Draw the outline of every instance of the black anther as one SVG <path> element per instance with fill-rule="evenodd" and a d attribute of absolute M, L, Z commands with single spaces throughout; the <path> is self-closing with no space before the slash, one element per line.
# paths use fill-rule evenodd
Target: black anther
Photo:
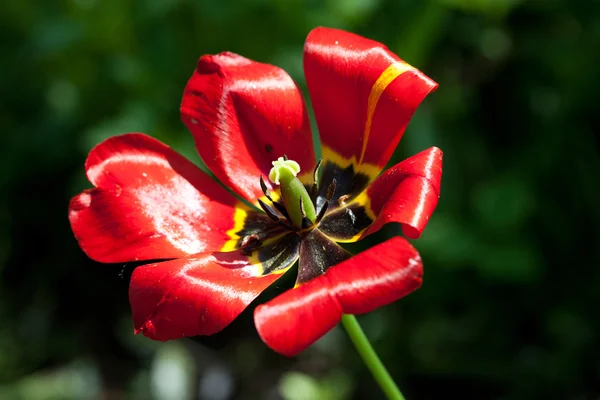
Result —
<path fill-rule="evenodd" d="M 302 196 L 299 196 L 299 205 L 302 217 L 305 218 L 306 218 L 306 212 L 304 207 L 303 198 Z"/>
<path fill-rule="evenodd" d="M 320 222 L 321 220 L 324 216 L 328 208 L 328 206 L 329 202 L 325 202 L 322 207 L 318 214 L 316 219 L 316 223 Z"/>
<path fill-rule="evenodd" d="M 262 209 L 270 219 L 276 222 L 280 221 L 279 220 L 279 218 L 276 214 L 275 211 L 262 201 L 263 200 L 258 199 L 258 202 Z"/>
<path fill-rule="evenodd" d="M 285 220 L 279 220 L 278 223 L 288 229 L 293 231 L 297 231 L 297 227 Z"/>
<path fill-rule="evenodd" d="M 333 179 L 327 190 L 326 195 L 326 200 L 329 201 L 332 199 L 335 193 L 336 187 L 336 180 L 334 177 Z"/>
<path fill-rule="evenodd" d="M 321 164 L 322 164 L 322 159 L 320 159 L 317 164 L 314 170 L 313 174 L 313 178 L 314 184 L 318 184 L 318 176 Z"/>
<path fill-rule="evenodd" d="M 303 216 L 301 226 L 303 230 L 308 228 L 313 225 L 309 218 Z"/>
<path fill-rule="evenodd" d="M 273 201 L 271 197 L 271 194 L 264 180 L 262 174 L 260 177 L 260 185 L 263 192 L 266 197 L 271 201 Z"/>
<path fill-rule="evenodd" d="M 288 213 L 284 205 L 276 201 L 272 201 L 273 206 L 286 218 L 289 220 L 290 218 Z"/>

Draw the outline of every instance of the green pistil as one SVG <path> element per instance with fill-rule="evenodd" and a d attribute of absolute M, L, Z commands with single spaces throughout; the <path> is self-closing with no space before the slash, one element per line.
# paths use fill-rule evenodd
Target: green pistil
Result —
<path fill-rule="evenodd" d="M 302 228 L 302 223 L 304 216 L 313 224 L 317 218 L 315 208 L 309 194 L 300 180 L 296 177 L 300 170 L 299 164 L 295 161 L 280 157 L 278 160 L 273 162 L 273 167 L 268 175 L 271 182 L 280 186 L 283 203 L 293 224 L 298 228 Z"/>

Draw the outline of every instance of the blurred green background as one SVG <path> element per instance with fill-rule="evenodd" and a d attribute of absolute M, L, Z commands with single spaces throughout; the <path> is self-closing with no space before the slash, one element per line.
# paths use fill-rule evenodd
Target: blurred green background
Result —
<path fill-rule="evenodd" d="M 394 162 L 435 144 L 445 152 L 441 202 L 422 238 L 414 243 L 421 251 L 426 270 L 424 287 L 405 299 L 360 318 L 373 343 L 408 399 L 600 399 L 600 238 L 599 77 L 600 53 L 600 1 L 455 0 L 437 1 L 361 0 L 255 0 L 240 2 L 192 0 L 5 0 L 0 7 L 0 66 L 0 399 L 265 399 L 306 400 L 379 399 L 383 397 L 341 330 L 336 329 L 296 359 L 283 358 L 267 349 L 257 337 L 248 311 L 222 334 L 201 340 L 185 340 L 163 344 L 133 335 L 126 290 L 132 266 L 95 264 L 80 251 L 67 224 L 68 199 L 88 186 L 82 165 L 88 151 L 103 138 L 129 131 L 143 131 L 164 141 L 199 163 L 191 138 L 180 122 L 178 108 L 183 88 L 201 54 L 228 50 L 285 68 L 305 90 L 301 59 L 304 37 L 316 25 L 339 27 L 379 40 L 441 84 L 419 109 L 395 155 Z M 378 237 L 394 234 L 393 226 Z"/>

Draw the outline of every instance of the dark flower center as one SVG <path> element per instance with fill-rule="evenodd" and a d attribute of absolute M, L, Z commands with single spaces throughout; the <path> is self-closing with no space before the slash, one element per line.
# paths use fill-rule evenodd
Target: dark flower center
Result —
<path fill-rule="evenodd" d="M 238 247 L 242 254 L 253 257 L 260 262 L 264 274 L 274 273 L 287 267 L 299 258 L 296 286 L 302 284 L 324 273 L 330 267 L 350 257 L 350 253 L 321 231 L 321 227 L 331 226 L 330 215 L 340 208 L 348 208 L 346 202 L 350 195 L 344 196 L 338 193 L 345 188 L 340 187 L 335 177 L 325 174 L 319 178 L 321 164 L 320 160 L 312 173 L 312 183 L 304 184 L 295 176 L 301 171 L 298 164 L 284 156 L 273 162 L 273 168 L 269 175 L 269 180 L 279 187 L 278 193 L 271 193 L 262 175 L 259 182 L 264 195 L 257 201 L 265 214 L 261 214 L 261 222 L 257 229 L 249 229 L 239 236 Z M 334 228 L 340 227 L 334 221 Z"/>
<path fill-rule="evenodd" d="M 258 203 L 269 218 L 291 231 L 295 232 L 302 238 L 306 237 L 319 223 L 327 211 L 330 202 L 334 195 L 336 187 L 336 181 L 334 177 L 326 190 L 325 199 L 319 210 L 317 203 L 319 191 L 319 170 L 321 163 L 321 159 L 313 171 L 313 183 L 307 188 L 296 176 L 299 168 L 295 169 L 298 164 L 284 156 L 276 161 L 269 177 L 274 183 L 280 185 L 281 195 L 281 201 L 275 200 L 261 175 L 260 180 L 260 186 L 270 205 L 258 198 Z"/>

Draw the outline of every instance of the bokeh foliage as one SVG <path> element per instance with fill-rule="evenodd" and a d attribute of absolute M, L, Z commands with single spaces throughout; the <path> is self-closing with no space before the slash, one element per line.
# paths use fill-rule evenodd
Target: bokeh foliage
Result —
<path fill-rule="evenodd" d="M 5 0 L 0 7 L 1 66 L 0 83 L 0 399 L 158 398 L 249 399 L 374 399 L 382 396 L 341 331 L 336 330 L 296 359 L 284 359 L 266 349 L 256 336 L 249 311 L 222 334 L 205 340 L 160 344 L 132 335 L 127 296 L 128 277 L 133 265 L 103 266 L 88 260 L 75 244 L 65 215 L 69 198 L 88 186 L 82 164 L 89 149 L 106 137 L 129 131 L 143 131 L 164 141 L 198 163 L 190 136 L 179 121 L 178 107 L 183 88 L 201 54 L 227 50 L 284 67 L 304 89 L 301 60 L 304 37 L 316 25 L 339 27 L 379 40 L 441 84 L 417 112 L 394 158 L 394 162 L 434 144 L 445 151 L 441 202 L 421 240 L 415 242 L 425 260 L 426 274 L 424 287 L 406 299 L 361 318 L 378 351 L 410 400 L 449 397 L 472 399 L 597 399 L 600 392 L 600 325 L 597 308 L 600 303 L 600 178 L 598 92 L 600 88 L 600 3 L 592 1 L 542 0 L 447 0 L 419 2 L 391 0 L 252 0 L 240 2 L 192 0 Z M 390 226 L 376 240 L 398 232 Z"/>

